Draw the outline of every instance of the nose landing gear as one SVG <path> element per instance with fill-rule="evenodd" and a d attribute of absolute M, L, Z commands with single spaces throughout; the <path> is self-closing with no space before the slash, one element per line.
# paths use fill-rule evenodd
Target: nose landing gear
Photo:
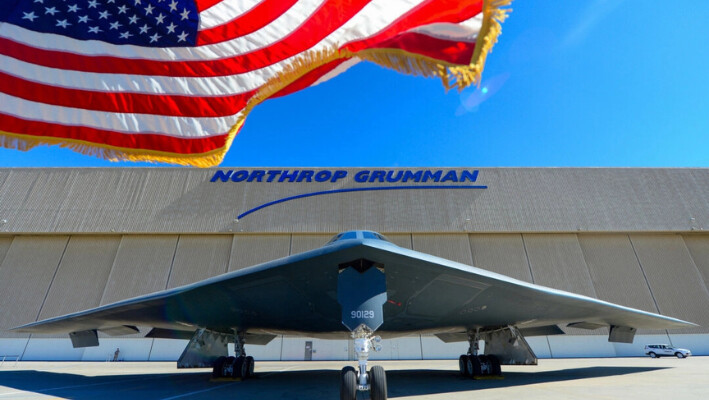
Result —
<path fill-rule="evenodd" d="M 382 339 L 378 336 L 373 336 L 373 331 L 363 324 L 353 331 L 354 345 L 359 364 L 358 370 L 351 366 L 347 366 L 342 369 L 341 376 L 341 381 L 340 400 L 355 400 L 357 391 L 370 391 L 370 396 L 371 400 L 387 400 L 387 381 L 384 369 L 380 366 L 372 366 L 368 373 L 367 368 L 367 364 L 370 351 L 380 351 L 381 347 L 380 343 Z"/>

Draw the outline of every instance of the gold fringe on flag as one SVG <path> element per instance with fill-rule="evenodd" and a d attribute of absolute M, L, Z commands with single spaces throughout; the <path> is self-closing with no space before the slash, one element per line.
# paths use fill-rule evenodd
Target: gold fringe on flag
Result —
<path fill-rule="evenodd" d="M 260 88 L 240 113 L 235 124 L 230 130 L 224 147 L 206 153 L 192 154 L 180 154 L 140 149 L 125 148 L 70 139 L 43 137 L 0 131 L 0 147 L 25 151 L 40 145 L 57 145 L 85 155 L 95 156 L 111 161 L 126 161 L 164 163 L 200 167 L 212 167 L 220 164 L 248 115 L 254 107 L 318 67 L 339 59 L 357 57 L 406 74 L 440 78 L 446 89 L 456 88 L 460 90 L 474 84 L 479 84 L 486 59 L 495 44 L 501 32 L 501 26 L 511 9 L 505 8 L 511 4 L 512 0 L 485 0 L 483 4 L 483 23 L 477 38 L 474 52 L 469 65 L 448 64 L 439 60 L 397 49 L 367 49 L 355 53 L 337 48 L 308 52 L 297 58 Z"/>

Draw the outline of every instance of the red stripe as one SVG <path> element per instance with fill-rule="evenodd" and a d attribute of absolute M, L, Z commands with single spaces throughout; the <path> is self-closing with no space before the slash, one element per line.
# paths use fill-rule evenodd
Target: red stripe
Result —
<path fill-rule="evenodd" d="M 306 88 L 314 83 L 323 76 L 331 71 L 350 58 L 342 58 L 323 65 L 310 71 L 306 74 L 279 91 L 270 97 L 271 98 L 284 96 Z"/>
<path fill-rule="evenodd" d="M 200 12 L 209 8 L 214 5 L 223 1 L 224 0 L 195 0 L 196 7 L 198 12 Z"/>
<path fill-rule="evenodd" d="M 266 67 L 309 49 L 358 13 L 370 0 L 330 0 L 313 14 L 310 18 L 288 37 L 265 48 L 231 58 L 203 61 L 162 61 L 125 59 L 107 56 L 88 56 L 33 48 L 4 38 L 0 39 L 0 48 L 3 54 L 34 64 L 47 66 L 51 68 L 89 72 L 104 73 L 199 77 L 222 76 L 243 73 Z"/>
<path fill-rule="evenodd" d="M 436 38 L 423 34 L 412 32 L 407 32 L 377 44 L 371 48 L 392 48 L 399 49 L 454 64 L 463 65 L 468 65 L 471 61 L 475 47 L 475 43 L 459 41 L 454 41 Z"/>
<path fill-rule="evenodd" d="M 133 113 L 185 117 L 218 117 L 234 115 L 244 108 L 248 100 L 255 94 L 256 90 L 234 95 L 226 96 L 203 97 L 167 94 L 163 95 L 121 92 L 102 92 L 58 87 L 30 81 L 0 72 L 0 92 L 31 101 L 59 106 L 108 112 Z"/>
<path fill-rule="evenodd" d="M 231 21 L 213 28 L 200 31 L 197 38 L 197 46 L 218 43 L 230 40 L 253 32 L 264 27 L 280 16 L 284 13 L 298 1 L 296 0 L 263 0 L 257 6 Z"/>
<path fill-rule="evenodd" d="M 112 146 L 123 148 L 149 150 L 187 155 L 192 154 L 201 154 L 222 148 L 226 145 L 227 134 L 200 138 L 182 138 L 157 134 L 128 134 L 79 126 L 70 126 L 22 119 L 9 115 L 0 113 L 0 126 L 3 131 L 11 133 L 29 135 L 40 141 L 44 137 L 62 139 L 78 140 L 93 143 L 99 147 Z"/>

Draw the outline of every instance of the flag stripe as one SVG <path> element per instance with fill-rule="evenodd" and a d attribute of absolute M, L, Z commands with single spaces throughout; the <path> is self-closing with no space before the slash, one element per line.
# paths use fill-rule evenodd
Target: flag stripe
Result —
<path fill-rule="evenodd" d="M 295 0 L 264 0 L 254 8 L 230 21 L 227 23 L 208 29 L 201 30 L 197 38 L 197 45 L 200 46 L 224 42 L 230 40 L 247 35 L 260 29 L 271 23 L 298 2 Z"/>
<path fill-rule="evenodd" d="M 139 135 L 128 135 L 112 131 L 81 126 L 73 126 L 22 119 L 6 114 L 0 113 L 0 125 L 3 131 L 14 134 L 28 135 L 95 143 L 104 143 L 110 146 L 128 149 L 145 149 L 171 153 L 194 154 L 208 153 L 221 148 L 225 146 L 228 135 L 224 134 L 199 138 L 188 138 L 146 133 Z"/>
<path fill-rule="evenodd" d="M 200 29 L 209 28 L 226 23 L 234 19 L 260 5 L 267 0 L 209 0 L 207 1 L 200 1 L 196 2 L 197 11 L 200 13 Z"/>

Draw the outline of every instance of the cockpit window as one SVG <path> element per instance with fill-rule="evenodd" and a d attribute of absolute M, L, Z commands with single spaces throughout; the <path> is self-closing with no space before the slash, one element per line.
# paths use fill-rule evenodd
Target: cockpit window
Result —
<path fill-rule="evenodd" d="M 372 232 L 368 232 L 366 231 L 364 232 L 363 233 L 363 238 L 366 239 L 380 239 L 379 235 L 376 234 Z"/>
<path fill-rule="evenodd" d="M 380 234 L 376 232 L 366 231 L 349 231 L 338 234 L 329 240 L 326 244 L 330 244 L 340 240 L 355 239 L 359 238 L 366 239 L 372 239 L 381 240 L 385 241 L 390 242 L 387 238 Z"/>

